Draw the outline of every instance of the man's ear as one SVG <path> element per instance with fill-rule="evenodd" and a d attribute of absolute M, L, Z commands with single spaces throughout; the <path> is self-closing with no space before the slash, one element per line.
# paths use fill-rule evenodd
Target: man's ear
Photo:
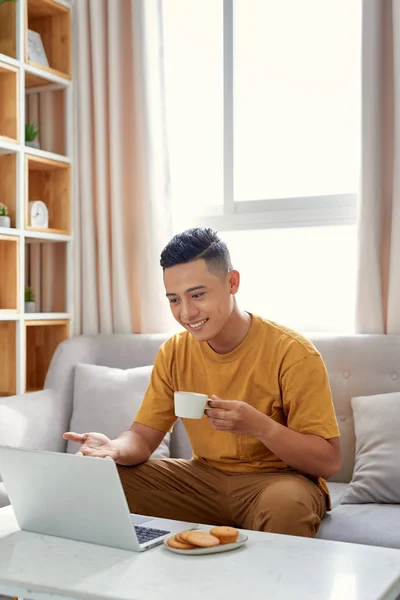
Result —
<path fill-rule="evenodd" d="M 232 294 L 236 294 L 239 288 L 240 282 L 240 275 L 238 271 L 236 270 L 231 270 L 229 273 L 229 283 L 231 291 Z"/>

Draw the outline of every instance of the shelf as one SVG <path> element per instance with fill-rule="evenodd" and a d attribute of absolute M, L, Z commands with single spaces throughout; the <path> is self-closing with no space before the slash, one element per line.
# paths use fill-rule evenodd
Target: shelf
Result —
<path fill-rule="evenodd" d="M 19 151 L 20 147 L 18 143 L 8 141 L 3 138 L 0 138 L 0 156 L 12 154 L 16 154 Z"/>
<path fill-rule="evenodd" d="M 17 69 L 5 63 L 0 63 L 0 137 L 6 142 L 18 143 L 18 77 L 19 73 Z"/>
<path fill-rule="evenodd" d="M 21 316 L 21 314 L 15 311 L 1 311 L 0 309 L 0 321 L 16 321 L 20 320 Z"/>
<path fill-rule="evenodd" d="M 25 87 L 27 92 L 32 93 L 37 92 L 39 88 L 45 90 L 48 88 L 54 89 L 55 87 L 65 89 L 71 84 L 70 79 L 59 75 L 55 73 L 51 70 L 45 69 L 41 66 L 37 67 L 29 63 L 24 65 L 25 71 Z"/>
<path fill-rule="evenodd" d="M 35 298 L 35 313 L 33 318 L 37 318 L 36 313 L 67 313 L 66 298 L 67 258 L 66 243 L 25 239 L 25 284 L 32 288 Z"/>
<path fill-rule="evenodd" d="M 18 311 L 18 256 L 19 240 L 15 237 L 0 235 L 0 263 L 1 267 L 0 286 L 0 310 L 7 311 Z"/>
<path fill-rule="evenodd" d="M 48 229 L 44 230 L 35 230 L 28 228 L 25 232 L 25 237 L 28 242 L 31 241 L 33 242 L 39 240 L 45 241 L 68 242 L 72 239 L 70 234 L 56 233 L 50 232 L 50 234 Z"/>
<path fill-rule="evenodd" d="M 26 155 L 26 179 L 27 183 L 26 206 L 26 225 L 25 229 L 31 231 L 37 231 L 43 233 L 47 232 L 57 234 L 70 234 L 71 221 L 70 210 L 70 190 L 71 186 L 70 177 L 70 166 L 66 163 L 42 158 L 32 155 Z M 28 203 L 34 200 L 42 200 L 47 206 L 49 218 L 49 229 L 40 229 L 31 227 L 29 218 Z"/>
<path fill-rule="evenodd" d="M 20 231 L 19 229 L 11 228 L 0 227 L 0 235 L 4 235 L 12 237 L 19 238 L 20 236 Z"/>
<path fill-rule="evenodd" d="M 0 52 L 0 61 L 1 63 L 5 63 L 15 68 L 20 69 L 21 63 L 20 61 L 15 58 L 12 57 Z"/>
<path fill-rule="evenodd" d="M 6 2 L 0 6 L 0 53 L 16 59 L 16 4 L 13 2 Z"/>
<path fill-rule="evenodd" d="M 26 63 L 58 76 L 71 78 L 71 13 L 70 9 L 52 0 L 26 0 L 26 21 L 27 25 L 25 49 L 26 48 L 25 57 Z M 35 31 L 40 34 L 48 61 L 49 67 L 38 64 L 28 59 L 27 52 L 27 33 L 28 29 Z"/>
<path fill-rule="evenodd" d="M 43 389 L 46 374 L 52 357 L 58 345 L 69 337 L 69 320 L 31 320 L 25 322 L 26 344 L 26 392 Z"/>
<path fill-rule="evenodd" d="M 17 177 L 16 158 L 16 154 L 10 154 L 8 155 L 0 155 L 0 203 L 6 204 L 8 211 L 8 215 L 11 221 L 11 227 L 15 229 L 16 221 Z"/>
<path fill-rule="evenodd" d="M 1 358 L 0 365 L 0 396 L 5 396 L 14 395 L 16 392 L 16 321 L 0 321 L 0 354 Z"/>
<path fill-rule="evenodd" d="M 26 148 L 27 152 L 36 154 L 45 158 L 66 160 L 66 130 L 65 126 L 66 118 L 66 90 L 71 84 L 71 80 L 56 74 L 42 67 L 36 67 L 25 63 L 25 123 L 33 122 L 39 125 L 39 135 L 40 149 Z"/>
<path fill-rule="evenodd" d="M 55 241 L 65 241 L 63 238 L 70 236 L 69 232 L 60 229 L 42 228 L 35 228 L 28 226 L 26 228 L 27 237 L 32 233 L 38 233 L 38 239 L 44 239 L 42 240 L 51 239 Z M 51 235 L 55 236 L 52 238 L 49 236 Z M 45 235 L 48 234 L 48 236 Z"/>
<path fill-rule="evenodd" d="M 45 321 L 66 320 L 70 321 L 71 317 L 68 313 L 25 313 L 23 317 L 26 321 L 40 320 Z"/>
<path fill-rule="evenodd" d="M 46 164 L 46 161 L 57 162 L 63 163 L 63 165 L 70 165 L 71 161 L 69 157 L 62 155 L 50 152 L 42 149 L 38 149 L 27 146 L 25 148 L 26 153 L 35 158 L 40 159 L 43 164 Z"/>
<path fill-rule="evenodd" d="M 41 147 L 33 149 L 35 155 L 44 158 L 53 159 L 57 160 L 60 156 L 65 163 L 67 149 L 66 144 L 66 131 L 65 127 L 66 107 L 66 94 L 65 89 L 55 84 L 50 84 L 43 87 L 32 87 L 26 95 L 25 100 L 25 122 L 38 124 L 39 130 L 39 134 L 37 140 Z M 32 154 L 32 148 L 26 144 L 26 151 Z M 58 89 L 53 89 L 55 85 Z"/>

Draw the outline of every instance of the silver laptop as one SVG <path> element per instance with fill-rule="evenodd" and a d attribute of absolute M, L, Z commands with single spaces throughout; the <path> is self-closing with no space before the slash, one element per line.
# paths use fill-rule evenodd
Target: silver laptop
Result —
<path fill-rule="evenodd" d="M 3 480 L 19 526 L 23 530 L 134 551 L 143 551 L 161 543 L 168 534 L 197 527 L 197 524 L 131 514 L 123 490 L 116 465 L 113 460 L 69 454 L 0 446 L 0 474 Z"/>

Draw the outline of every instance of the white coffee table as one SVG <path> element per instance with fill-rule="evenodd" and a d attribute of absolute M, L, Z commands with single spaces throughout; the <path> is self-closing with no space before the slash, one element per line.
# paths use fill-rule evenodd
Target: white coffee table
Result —
<path fill-rule="evenodd" d="M 0 510 L 0 594 L 39 600 L 83 599 L 88 600 L 153 600 L 208 599 L 251 600 L 255 599 L 288 600 L 395 600 L 400 593 L 400 550 L 388 549 L 246 531 L 250 539 L 246 545 L 232 552 L 192 557 L 174 554 L 161 546 L 142 553 L 136 553 L 19 531 L 11 506 Z"/>

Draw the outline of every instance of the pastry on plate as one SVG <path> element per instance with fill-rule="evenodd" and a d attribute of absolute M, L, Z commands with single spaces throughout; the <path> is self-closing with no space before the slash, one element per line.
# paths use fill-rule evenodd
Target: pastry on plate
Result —
<path fill-rule="evenodd" d="M 219 545 L 220 543 L 219 539 L 212 535 L 211 534 L 197 531 L 189 531 L 180 533 L 180 539 L 187 543 L 192 544 L 198 547 L 207 548 Z"/>
<path fill-rule="evenodd" d="M 210 530 L 210 534 L 218 538 L 221 544 L 227 544 L 236 542 L 239 534 L 239 532 L 236 528 L 228 526 L 216 526 Z"/>
<path fill-rule="evenodd" d="M 190 550 L 196 548 L 196 546 L 186 542 L 182 542 L 176 539 L 176 535 L 167 540 L 167 544 L 172 548 L 180 549 L 185 550 Z"/>

